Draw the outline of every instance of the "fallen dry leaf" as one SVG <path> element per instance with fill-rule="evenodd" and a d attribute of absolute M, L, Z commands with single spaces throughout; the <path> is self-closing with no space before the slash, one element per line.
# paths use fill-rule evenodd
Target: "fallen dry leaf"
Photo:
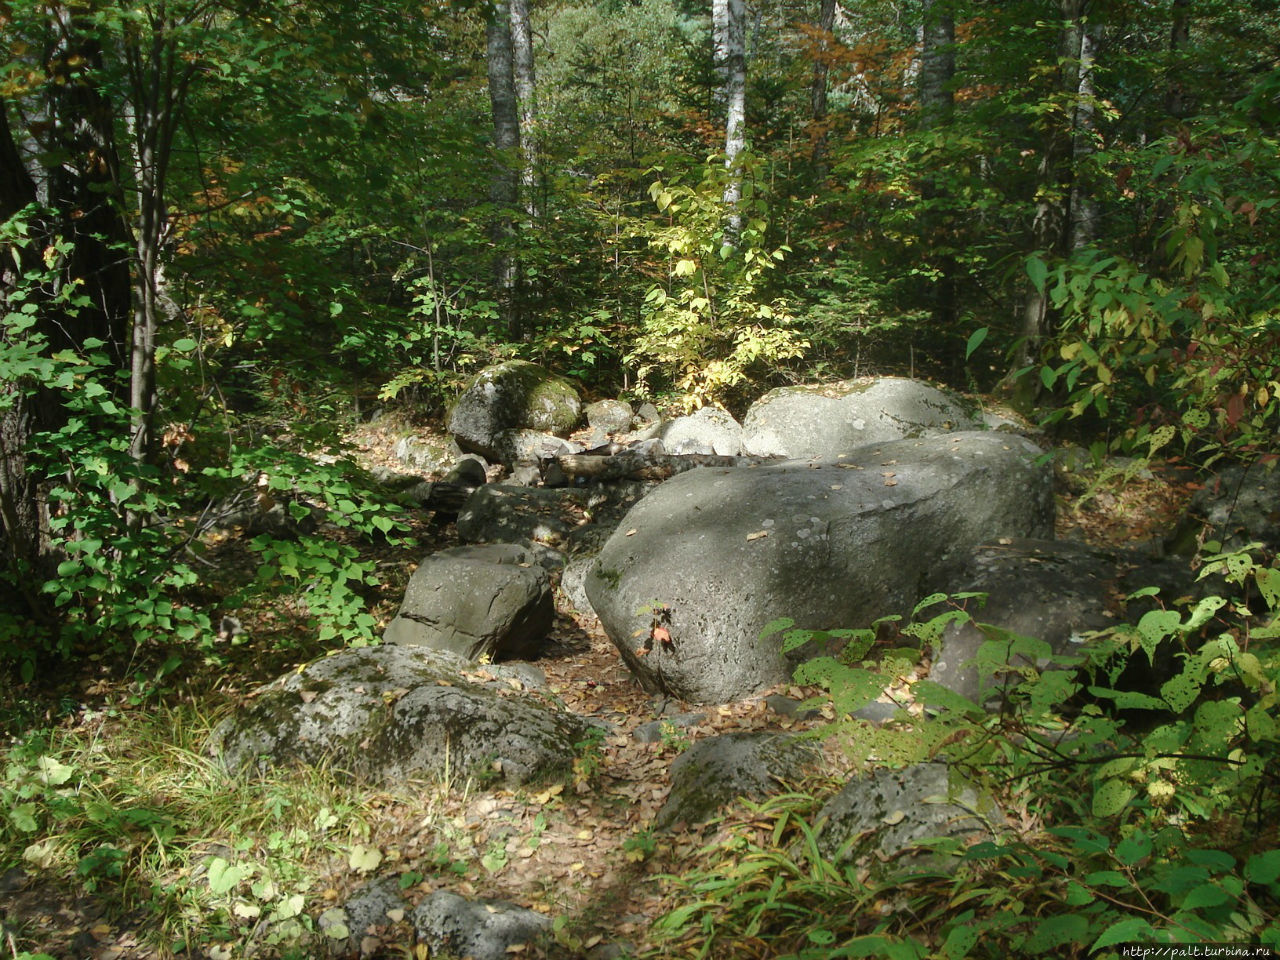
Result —
<path fill-rule="evenodd" d="M 768 536 L 768 530 L 760 530 L 747 535 L 746 540 L 751 541 L 757 540 Z"/>

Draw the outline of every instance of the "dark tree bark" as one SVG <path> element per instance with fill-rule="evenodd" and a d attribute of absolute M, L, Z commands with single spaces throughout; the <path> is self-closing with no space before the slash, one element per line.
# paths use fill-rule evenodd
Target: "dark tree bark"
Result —
<path fill-rule="evenodd" d="M 102 53 L 90 32 L 65 5 L 48 8 L 46 42 L 41 54 L 49 80 L 34 96 L 0 107 L 0 214 L 6 219 L 25 213 L 26 240 L 0 252 L 0 312 L 7 313 L 15 295 L 36 308 L 34 325 L 25 331 L 4 328 L 6 343 L 20 342 L 47 355 L 61 351 L 87 353 L 89 341 L 117 367 L 125 364 L 130 305 L 129 235 L 124 216 L 113 124 L 114 107 L 97 85 Z M 22 595 L 27 613 L 45 621 L 53 618 L 38 585 L 52 575 L 56 560 L 49 536 L 47 482 L 31 457 L 34 436 L 64 427 L 67 415 L 58 395 L 42 383 L 20 377 L 0 384 L 0 567 Z"/>
<path fill-rule="evenodd" d="M 954 97 L 951 87 L 956 68 L 954 19 L 949 0 L 926 0 L 922 8 L 921 63 L 919 78 L 920 128 L 925 132 L 949 125 L 954 112 Z M 944 252 L 951 242 L 942 208 L 946 198 L 946 185 L 944 176 L 927 176 L 921 184 L 921 193 L 927 209 L 922 220 L 925 249 L 930 251 L 936 275 L 930 289 L 929 305 L 933 328 L 941 332 L 954 331 L 957 316 L 955 290 L 956 265 L 954 256 Z"/>
<path fill-rule="evenodd" d="M 832 40 L 837 0 L 821 0 L 818 21 L 815 26 L 818 32 L 811 86 L 811 119 L 813 123 L 813 135 L 811 156 L 816 184 L 822 184 L 828 177 L 826 120 L 828 112 L 828 81 L 829 67 L 827 56 Z"/>

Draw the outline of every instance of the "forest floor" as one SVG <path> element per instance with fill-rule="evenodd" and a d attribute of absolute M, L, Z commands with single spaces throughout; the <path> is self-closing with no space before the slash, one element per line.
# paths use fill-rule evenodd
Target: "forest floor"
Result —
<path fill-rule="evenodd" d="M 366 794 L 363 799 L 368 832 L 361 842 L 381 855 L 381 867 L 369 877 L 401 872 L 410 906 L 433 889 L 447 888 L 468 897 L 502 898 L 565 919 L 545 946 L 532 946 L 522 955 L 607 958 L 650 948 L 652 921 L 673 906 L 671 879 L 697 863 L 701 849 L 724 840 L 733 824 L 751 820 L 749 809 L 735 812 L 699 831 L 656 834 L 649 828 L 667 793 L 669 764 L 689 743 L 702 737 L 743 730 L 812 728 L 826 719 L 797 720 L 777 713 L 764 702 L 770 692 L 800 700 L 813 691 L 784 687 L 741 702 L 706 708 L 656 702 L 635 683 L 597 621 L 560 608 L 547 655 L 535 664 L 546 674 L 550 690 L 572 711 L 606 720 L 613 730 L 562 787 L 509 791 L 468 782 Z M 145 897 L 124 902 L 83 892 L 83 886 L 35 871 L 12 869 L 0 876 L 0 914 L 10 956 L 23 947 L 65 960 L 150 960 L 167 956 L 150 936 Z M 251 641 L 229 649 L 216 677 L 194 669 L 166 695 L 213 715 L 227 709 L 258 684 L 326 652 L 312 640 L 304 609 L 295 597 L 274 597 L 234 611 Z M 1165 464 L 1122 485 L 1108 484 L 1085 497 L 1063 489 L 1058 496 L 1059 537 L 1125 547 L 1170 533 L 1195 484 L 1176 464 Z M 74 728 L 111 723 L 110 716 L 143 709 L 113 664 L 87 662 L 41 692 L 47 713 L 31 720 Z M 415 546 L 382 546 L 376 556 L 382 583 L 372 604 L 380 623 L 389 621 L 418 559 L 457 540 L 454 527 L 423 518 L 414 530 Z M 331 856 L 310 865 L 317 877 L 308 912 L 342 903 L 368 876 L 344 859 Z M 424 958 L 407 917 L 362 934 L 361 957 Z M 364 464 L 396 466 L 390 452 L 403 427 L 389 424 L 364 427 L 350 439 Z M 218 563 L 210 589 L 230 589 L 242 576 L 250 555 L 234 535 L 211 545 L 211 559 Z M 637 726 L 685 709 L 704 714 L 702 720 L 688 727 L 666 727 L 657 743 L 641 743 L 633 734 Z M 836 744 L 829 744 L 831 786 L 847 766 Z M 213 951 L 211 957 L 251 956 Z M 109 729 L 93 733 L 107 741 Z"/>

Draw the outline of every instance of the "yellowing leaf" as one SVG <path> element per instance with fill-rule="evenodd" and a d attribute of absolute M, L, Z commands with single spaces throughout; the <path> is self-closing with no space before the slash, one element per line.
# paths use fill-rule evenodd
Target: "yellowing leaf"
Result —
<path fill-rule="evenodd" d="M 348 864 L 351 869 L 361 873 L 367 873 L 375 869 L 383 861 L 382 853 L 375 847 L 368 847 L 358 844 L 352 847 L 348 857 Z"/>
<path fill-rule="evenodd" d="M 760 530 L 747 535 L 746 540 L 750 542 L 764 538 L 768 536 L 768 530 Z"/>
<path fill-rule="evenodd" d="M 905 813 L 901 810 L 895 810 L 881 818 L 881 822 L 891 826 L 901 822 L 905 817 Z"/>
<path fill-rule="evenodd" d="M 233 911 L 236 916 L 246 919 L 255 919 L 259 917 L 261 913 L 261 909 L 258 905 L 240 902 L 233 907 Z"/>

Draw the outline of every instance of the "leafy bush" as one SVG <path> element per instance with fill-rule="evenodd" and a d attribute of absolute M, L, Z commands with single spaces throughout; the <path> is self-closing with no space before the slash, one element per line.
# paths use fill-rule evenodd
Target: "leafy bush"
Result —
<path fill-rule="evenodd" d="M 751 809 L 750 817 L 700 854 L 708 860 L 674 883 L 687 901 L 660 920 L 664 955 L 786 958 L 892 957 L 1120 956 L 1116 948 L 1127 942 L 1256 941 L 1280 949 L 1280 842 L 1275 829 L 1279 792 L 1280 567 L 1259 563 L 1246 552 L 1204 557 L 1202 577 L 1221 576 L 1232 591 L 1230 597 L 1206 597 L 1184 611 L 1161 608 L 1094 636 L 1072 670 L 1014 666 L 1017 653 L 1034 660 L 1045 652 L 1040 642 L 978 623 L 987 638 L 975 658 L 988 690 L 1004 699 L 995 715 L 928 681 L 916 681 L 913 692 L 932 715 L 876 729 L 850 719 L 848 713 L 876 696 L 909 664 L 903 657 L 868 661 L 875 631 L 798 631 L 782 620 L 769 626 L 789 649 L 814 641 L 845 641 L 842 652 L 799 667 L 798 679 L 825 686 L 838 713 L 834 727 L 853 756 L 899 766 L 930 759 L 945 747 L 949 761 L 1002 796 L 1011 820 L 1000 838 L 964 849 L 954 837 L 923 841 L 953 858 L 954 871 L 930 872 L 904 867 L 871 874 L 859 865 L 837 866 L 822 856 L 814 839 L 819 798 L 799 793 Z M 926 598 L 915 614 L 947 599 L 948 610 L 903 629 L 926 645 L 940 643 L 947 623 L 975 622 L 966 596 Z M 1132 665 L 1149 675 L 1157 665 L 1168 665 L 1150 690 L 1123 686 Z"/>

